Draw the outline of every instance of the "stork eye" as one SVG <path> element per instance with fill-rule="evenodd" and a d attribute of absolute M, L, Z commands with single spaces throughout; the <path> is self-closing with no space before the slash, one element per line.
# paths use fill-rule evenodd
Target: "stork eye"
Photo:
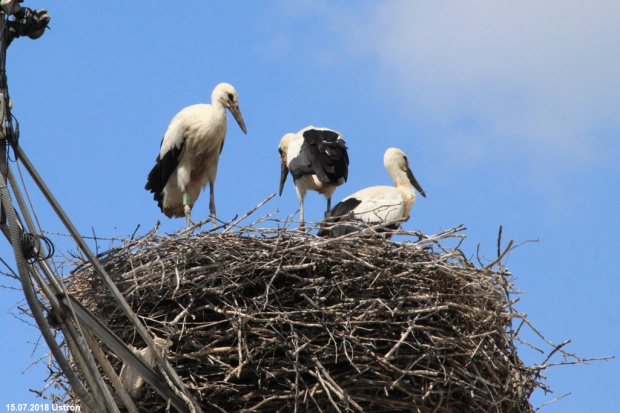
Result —
<path fill-rule="evenodd" d="M 231 102 L 235 100 L 232 98 L 234 98 L 232 93 L 228 93 L 227 96 L 228 94 L 228 98 Z"/>

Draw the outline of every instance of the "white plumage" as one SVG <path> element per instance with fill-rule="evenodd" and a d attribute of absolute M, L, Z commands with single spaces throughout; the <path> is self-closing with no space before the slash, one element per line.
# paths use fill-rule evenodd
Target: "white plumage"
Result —
<path fill-rule="evenodd" d="M 395 148 L 389 148 L 384 155 L 384 165 L 396 186 L 374 186 L 363 189 L 345 198 L 332 209 L 328 222 L 351 221 L 360 221 L 370 225 L 386 223 L 385 228 L 396 229 L 402 221 L 408 220 L 410 211 L 416 200 L 416 188 L 424 198 L 425 193 L 415 178 L 409 167 L 408 158 L 402 150 Z M 354 224 L 344 225 L 338 224 L 329 228 L 325 225 L 318 235 L 326 235 L 337 236 L 360 230 Z"/>
<path fill-rule="evenodd" d="M 185 217 L 189 226 L 192 207 L 207 184 L 210 184 L 210 214 L 216 226 L 216 211 L 214 197 L 214 184 L 216 177 L 219 158 L 226 137 L 227 125 L 226 109 L 230 110 L 243 132 L 248 134 L 240 111 L 237 92 L 230 84 L 220 83 L 213 90 L 211 104 L 197 104 L 184 108 L 172 119 L 161 143 L 160 153 L 156 160 L 156 164 L 149 174 L 145 189 L 151 191 L 161 210 L 168 217 Z"/>
<path fill-rule="evenodd" d="M 330 129 L 308 126 L 295 134 L 289 133 L 283 136 L 278 147 L 281 164 L 281 172 L 279 194 L 281 195 L 289 170 L 293 178 L 300 205 L 300 226 L 304 227 L 304 199 L 307 191 L 312 190 L 324 195 L 327 200 L 327 212 L 331 207 L 331 198 L 336 188 L 347 180 L 349 160 L 346 145 L 340 133 Z"/>

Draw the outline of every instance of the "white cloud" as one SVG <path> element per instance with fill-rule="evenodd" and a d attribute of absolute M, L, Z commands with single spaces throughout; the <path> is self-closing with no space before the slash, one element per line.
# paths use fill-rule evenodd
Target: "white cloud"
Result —
<path fill-rule="evenodd" d="M 477 124 L 475 146 L 493 149 L 520 150 L 541 167 L 549 167 L 549 152 L 558 163 L 570 162 L 586 168 L 592 161 L 609 155 L 609 149 L 618 150 L 617 138 L 601 135 L 600 130 L 620 131 L 620 15 L 620 3 L 613 1 L 597 1 L 585 2 L 568 0 L 503 2 L 480 1 L 466 2 L 450 1 L 416 2 L 404 0 L 387 0 L 380 3 L 367 3 L 368 8 L 348 13 L 339 27 L 352 52 L 379 59 L 381 83 L 397 83 L 407 111 L 420 113 L 431 123 L 436 122 L 449 129 L 453 125 L 453 136 L 445 136 L 444 144 L 457 142 L 463 135 L 472 140 L 472 134 L 457 130 L 463 121 Z"/>

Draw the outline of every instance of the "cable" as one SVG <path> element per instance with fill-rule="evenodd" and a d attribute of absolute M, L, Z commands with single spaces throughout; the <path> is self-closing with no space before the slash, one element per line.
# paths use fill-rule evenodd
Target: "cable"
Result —
<path fill-rule="evenodd" d="M 24 294 L 27 302 L 33 314 L 35 320 L 56 361 L 66 376 L 73 389 L 85 405 L 92 409 L 97 404 L 76 376 L 51 332 L 44 315 L 41 310 L 40 305 L 33 290 L 33 286 L 24 260 L 17 252 L 21 249 L 19 229 L 17 225 L 17 219 L 7 187 L 2 179 L 0 179 L 0 196 L 6 212 L 9 224 L 10 238 L 15 254 L 15 258 Z"/>
<path fill-rule="evenodd" d="M 22 251 L 25 259 L 29 261 L 31 264 L 37 261 L 41 261 L 49 259 L 54 255 L 55 248 L 51 240 L 42 235 L 23 232 L 21 238 Z M 45 249 L 40 248 L 45 245 Z"/>

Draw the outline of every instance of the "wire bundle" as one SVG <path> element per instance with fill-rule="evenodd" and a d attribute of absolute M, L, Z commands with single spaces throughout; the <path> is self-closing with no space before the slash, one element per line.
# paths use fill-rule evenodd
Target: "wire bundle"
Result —
<path fill-rule="evenodd" d="M 23 254 L 25 259 L 32 263 L 39 261 L 50 259 L 54 255 L 55 247 L 50 239 L 42 235 L 23 232 L 21 239 L 21 245 Z"/>

